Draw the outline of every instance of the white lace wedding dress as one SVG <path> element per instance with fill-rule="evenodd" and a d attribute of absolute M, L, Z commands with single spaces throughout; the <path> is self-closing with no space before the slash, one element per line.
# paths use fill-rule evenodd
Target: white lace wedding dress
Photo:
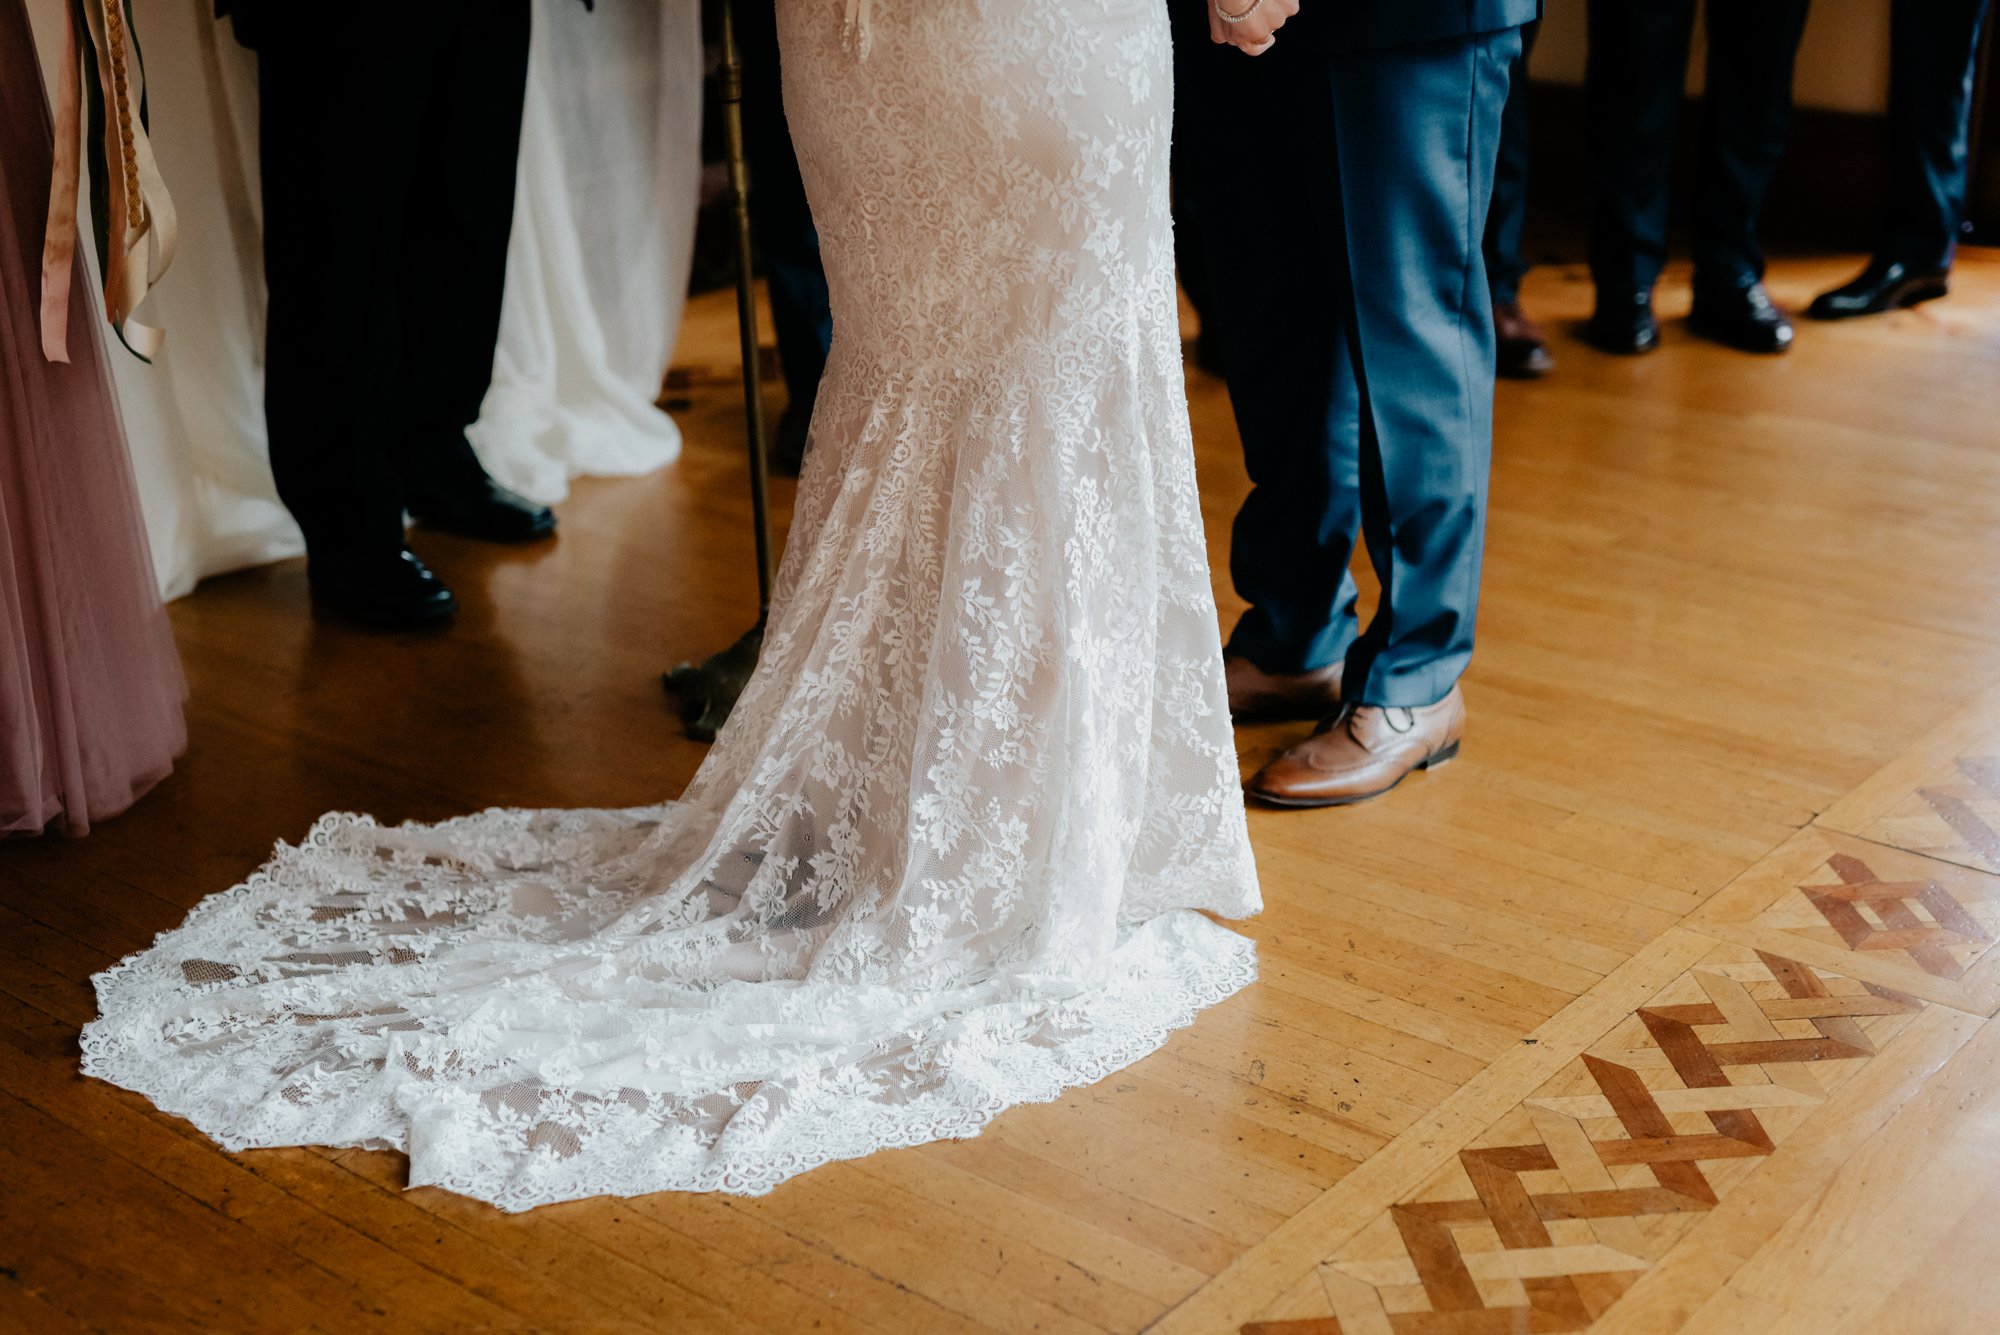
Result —
<path fill-rule="evenodd" d="M 489 811 L 440 825 L 388 827 L 340 814 L 97 981 L 102 1016 L 82 1036 L 86 1072 L 143 1093 L 231 1148 L 312 1143 L 405 1148 L 411 1176 L 514 1209 L 597 1194 L 704 1188 L 754 1194 L 825 1161 L 974 1132 L 1009 1105 L 1047 1099 L 1134 1060 L 1254 975 L 1251 945 L 1196 910 L 1245 916 L 1259 907 L 1228 720 L 1181 378 L 1166 183 L 1171 87 L 1167 19 L 1157 0 L 874 0 L 853 50 L 843 47 L 843 0 L 780 0 L 787 100 L 823 238 L 838 331 L 762 663 L 734 718 L 680 802 L 626 811 Z"/>

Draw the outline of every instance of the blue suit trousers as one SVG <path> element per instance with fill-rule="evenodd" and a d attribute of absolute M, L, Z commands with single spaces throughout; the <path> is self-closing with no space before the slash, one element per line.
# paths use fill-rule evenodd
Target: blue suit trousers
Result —
<path fill-rule="evenodd" d="M 1272 51 L 1254 59 L 1210 42 L 1198 7 L 1183 5 L 1176 34 L 1178 93 L 1186 102 L 1178 195 L 1205 250 L 1210 306 L 1253 489 L 1235 522 L 1229 569 L 1247 607 L 1228 646 L 1269 672 L 1307 671 L 1346 659 L 1345 695 L 1364 704 L 1416 707 L 1442 699 L 1464 671 L 1472 652 L 1485 532 L 1495 370 L 1490 297 L 1481 247 L 1511 70 L 1522 49 L 1519 27 L 1371 49 L 1342 49 L 1287 30 Z M 1357 541 L 1364 541 L 1383 595 L 1364 630 L 1349 567 Z"/>

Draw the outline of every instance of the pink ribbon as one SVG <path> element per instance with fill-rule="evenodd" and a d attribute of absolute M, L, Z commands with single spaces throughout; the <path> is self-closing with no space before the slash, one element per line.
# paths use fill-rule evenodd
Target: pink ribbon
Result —
<path fill-rule="evenodd" d="M 107 317 L 135 353 L 149 359 L 161 343 L 162 332 L 130 318 L 172 260 L 177 234 L 176 217 L 138 112 L 144 100 L 143 79 L 126 27 L 122 0 L 86 0 L 86 15 L 104 106 L 106 183 L 104 291 Z M 44 356 L 52 362 L 66 362 L 69 305 L 77 230 L 77 197 L 80 184 L 84 118 L 80 44 L 73 5 L 65 5 L 63 60 L 58 79 L 54 163 L 44 248 L 41 317 Z"/>
<path fill-rule="evenodd" d="M 67 332 L 77 226 L 77 200 L 80 183 L 81 152 L 79 52 L 72 5 L 64 4 L 63 54 L 59 66 L 55 113 L 54 162 L 42 261 L 41 336 L 45 358 L 52 363 L 68 363 Z"/>

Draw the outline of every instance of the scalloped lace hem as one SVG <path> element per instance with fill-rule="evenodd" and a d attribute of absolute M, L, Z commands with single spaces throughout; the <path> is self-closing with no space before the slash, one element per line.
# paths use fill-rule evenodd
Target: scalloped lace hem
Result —
<path fill-rule="evenodd" d="M 691 1130 L 613 1115 L 569 1151 L 522 1141 L 519 1125 L 487 1118 L 465 1090 L 389 1081 L 372 1096 L 372 1125 L 357 1135 L 354 1105 L 293 1106 L 259 1088 L 218 1089 L 162 1037 L 150 1043 L 133 1014 L 150 1008 L 131 966 L 144 952 L 97 976 L 101 1016 L 82 1031 L 83 1073 L 140 1094 L 232 1151 L 311 1145 L 399 1150 L 410 1156 L 409 1186 L 438 1186 L 514 1212 L 594 1196 L 693 1191 L 759 1196 L 820 1165 L 940 1140 L 974 1137 L 1011 1106 L 1054 1101 L 1071 1089 L 1090 1085 L 1158 1050 L 1170 1035 L 1256 979 L 1255 944 L 1194 911 L 1174 911 L 1129 930 L 1116 953 L 1128 968 L 1121 976 L 1080 994 L 1038 1001 L 1019 998 L 955 1020 L 970 1021 L 935 1072 L 939 1089 L 896 1103 L 828 1087 L 802 1094 L 773 1133 L 707 1142 Z M 1014 1041 L 1025 1007 L 1057 1012 L 1066 1037 L 1052 1046 Z"/>

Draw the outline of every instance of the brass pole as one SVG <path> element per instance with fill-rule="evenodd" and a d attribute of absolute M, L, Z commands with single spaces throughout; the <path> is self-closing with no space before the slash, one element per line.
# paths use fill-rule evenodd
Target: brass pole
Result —
<path fill-rule="evenodd" d="M 735 35 L 733 0 L 723 0 L 720 80 L 730 180 L 736 228 L 738 314 L 749 447 L 753 521 L 759 573 L 760 615 L 768 611 L 773 577 L 773 562 L 768 493 L 769 478 L 754 272 L 753 241 L 749 201 L 749 175 L 742 111 L 743 89 L 742 65 Z"/>
<path fill-rule="evenodd" d="M 712 741 L 755 670 L 772 593 L 774 560 L 768 497 L 769 480 L 754 272 L 754 251 L 749 208 L 749 177 L 742 110 L 743 82 L 732 0 L 721 4 L 721 61 L 719 79 L 735 225 L 737 299 L 750 474 L 753 528 L 759 578 L 759 613 L 755 625 L 734 644 L 697 665 L 685 661 L 663 676 L 663 686 L 678 698 L 680 715 L 691 739 Z"/>

